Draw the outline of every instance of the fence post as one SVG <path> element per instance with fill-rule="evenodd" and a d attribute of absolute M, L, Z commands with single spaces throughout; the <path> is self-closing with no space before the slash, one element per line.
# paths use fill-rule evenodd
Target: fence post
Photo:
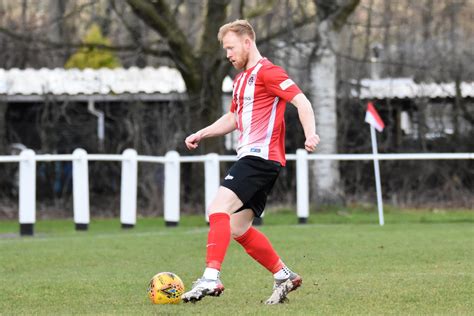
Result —
<path fill-rule="evenodd" d="M 298 223 L 302 224 L 306 223 L 309 216 L 309 200 L 308 161 L 308 154 L 306 150 L 302 149 L 298 149 L 296 152 L 296 160 L 297 182 L 297 211 Z"/>
<path fill-rule="evenodd" d="M 180 218 L 180 167 L 179 154 L 175 151 L 169 151 L 165 156 L 166 161 L 165 164 L 165 176 L 164 199 L 164 218 L 166 226 L 177 226 Z"/>
<path fill-rule="evenodd" d="M 220 171 L 219 156 L 215 153 L 211 153 L 206 155 L 205 166 L 205 220 L 209 223 L 208 205 L 209 206 L 216 194 L 220 184 Z"/>
<path fill-rule="evenodd" d="M 21 237 L 26 235 L 31 236 L 34 234 L 34 226 L 36 218 L 35 210 L 36 194 L 36 163 L 34 150 L 29 149 L 21 151 L 20 156 L 22 159 L 19 164 L 19 213 L 20 233 Z"/>
<path fill-rule="evenodd" d="M 137 191 L 137 152 L 133 149 L 126 149 L 123 153 L 121 181 L 121 200 L 120 219 L 122 228 L 133 228 L 136 223 L 136 213 Z"/>
<path fill-rule="evenodd" d="M 89 197 L 88 163 L 87 153 L 84 149 L 78 148 L 73 151 L 73 195 L 74 215 L 75 229 L 83 231 L 88 230 L 88 225 L 90 222 Z"/>

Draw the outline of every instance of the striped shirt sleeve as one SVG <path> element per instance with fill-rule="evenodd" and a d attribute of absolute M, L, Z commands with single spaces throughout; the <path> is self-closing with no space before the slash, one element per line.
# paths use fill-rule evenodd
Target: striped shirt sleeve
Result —
<path fill-rule="evenodd" d="M 280 67 L 273 65 L 264 72 L 264 79 L 265 85 L 267 90 L 277 96 L 289 102 L 294 98 L 297 94 L 302 93 L 298 86 L 294 82 L 293 80 L 289 78 L 286 72 Z"/>

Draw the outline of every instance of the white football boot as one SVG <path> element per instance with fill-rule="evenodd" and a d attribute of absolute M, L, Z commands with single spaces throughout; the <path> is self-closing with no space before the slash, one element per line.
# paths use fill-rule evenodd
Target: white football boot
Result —
<path fill-rule="evenodd" d="M 200 278 L 194 282 L 191 290 L 183 294 L 181 298 L 185 303 L 190 302 L 194 303 L 201 300 L 205 296 L 220 296 L 223 291 L 224 291 L 224 287 L 220 279 L 214 280 Z"/>
<path fill-rule="evenodd" d="M 288 300 L 287 297 L 288 293 L 295 290 L 302 285 L 302 278 L 297 274 L 293 272 L 290 272 L 290 276 L 288 278 L 281 280 L 275 280 L 273 288 L 273 292 L 271 296 L 266 300 L 265 304 L 273 305 L 276 304 L 283 303 Z"/>

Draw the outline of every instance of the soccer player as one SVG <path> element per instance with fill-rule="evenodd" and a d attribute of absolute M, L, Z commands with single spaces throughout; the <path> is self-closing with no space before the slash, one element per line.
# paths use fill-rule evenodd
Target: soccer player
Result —
<path fill-rule="evenodd" d="M 205 138 L 224 135 L 238 129 L 240 133 L 237 149 L 238 161 L 232 166 L 222 182 L 214 199 L 208 207 L 210 226 L 207 243 L 206 267 L 202 277 L 195 282 L 191 290 L 182 295 L 183 302 L 194 302 L 200 300 L 205 296 L 218 296 L 225 290 L 220 278 L 220 271 L 231 237 L 239 243 L 251 257 L 274 275 L 273 294 L 266 300 L 266 304 L 276 304 L 284 302 L 288 293 L 299 287 L 303 279 L 287 267 L 276 252 L 267 237 L 252 226 L 254 217 L 260 217 L 263 213 L 267 198 L 282 168 L 286 164 L 284 143 L 285 131 L 284 115 L 286 102 L 290 102 L 297 108 L 300 121 L 303 127 L 306 140 L 304 144 L 307 151 L 313 152 L 319 142 L 319 137 L 315 132 L 315 120 L 311 104 L 295 83 L 291 80 L 283 69 L 271 63 L 268 59 L 261 56 L 255 42 L 255 33 L 250 23 L 245 20 L 237 20 L 220 27 L 218 38 L 227 54 L 227 58 L 235 68 L 242 71 L 233 81 L 233 96 L 230 111 L 210 125 L 187 137 L 185 143 L 189 151 L 197 148 L 200 141 Z"/>

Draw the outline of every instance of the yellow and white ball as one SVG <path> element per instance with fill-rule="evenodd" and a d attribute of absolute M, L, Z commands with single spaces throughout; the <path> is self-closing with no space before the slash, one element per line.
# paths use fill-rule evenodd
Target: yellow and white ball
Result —
<path fill-rule="evenodd" d="M 148 295 L 150 299 L 153 304 L 178 304 L 181 300 L 181 296 L 185 290 L 184 284 L 180 278 L 176 274 L 169 272 L 161 272 L 152 277 L 149 283 L 148 291 Z"/>

